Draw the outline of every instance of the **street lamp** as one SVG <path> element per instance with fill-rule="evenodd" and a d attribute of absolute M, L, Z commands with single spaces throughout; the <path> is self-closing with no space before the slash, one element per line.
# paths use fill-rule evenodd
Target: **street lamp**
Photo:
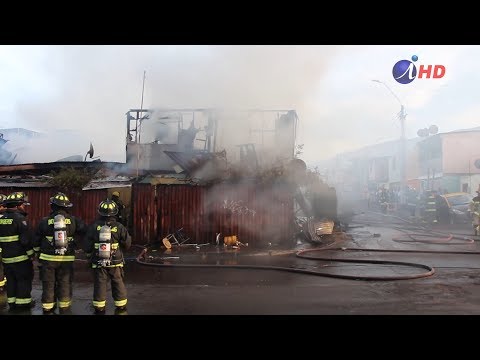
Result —
<path fill-rule="evenodd" d="M 402 194 L 404 197 L 406 190 L 407 183 L 406 164 L 406 145 L 405 126 L 406 114 L 404 106 L 398 97 L 390 88 L 387 84 L 379 80 L 371 80 L 384 85 L 387 89 L 396 99 L 400 103 L 401 109 L 398 115 L 400 122 L 401 126 L 400 149 L 400 168 L 401 186 Z"/>

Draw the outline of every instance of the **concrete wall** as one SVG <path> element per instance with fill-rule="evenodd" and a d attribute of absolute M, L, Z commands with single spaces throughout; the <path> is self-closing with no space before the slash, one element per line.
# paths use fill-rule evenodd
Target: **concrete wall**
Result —
<path fill-rule="evenodd" d="M 475 160 L 480 158 L 480 131 L 473 131 L 469 132 L 462 132 L 442 134 L 443 170 L 444 174 L 480 174 L 480 169 L 477 169 L 474 165 Z"/>

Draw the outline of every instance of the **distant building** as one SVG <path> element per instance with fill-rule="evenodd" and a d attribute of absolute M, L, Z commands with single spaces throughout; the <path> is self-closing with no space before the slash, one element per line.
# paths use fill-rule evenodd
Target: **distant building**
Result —
<path fill-rule="evenodd" d="M 395 140 L 367 146 L 357 150 L 341 154 L 336 156 L 335 161 L 331 162 L 328 171 L 328 178 L 331 179 L 331 185 L 335 186 L 340 192 L 343 189 L 360 195 L 366 187 L 383 184 L 392 187 L 399 186 L 401 181 L 400 168 L 400 140 Z M 417 150 L 415 145 L 423 139 L 419 138 L 407 139 L 407 165 L 406 169 L 407 177 L 407 182 L 411 185 L 416 186 L 418 175 Z"/>
<path fill-rule="evenodd" d="M 480 128 L 472 128 L 453 131 L 429 136 L 425 138 L 413 138 L 407 140 L 406 168 L 408 184 L 418 189 L 441 189 L 450 192 L 463 192 L 474 193 L 480 184 L 480 155 Z M 400 141 L 396 140 L 364 147 L 358 150 L 337 155 L 334 161 L 330 162 L 328 173 L 333 185 L 340 191 L 347 191 L 360 196 L 365 187 L 384 184 L 388 187 L 395 187 L 400 185 Z"/>
<path fill-rule="evenodd" d="M 461 191 L 470 193 L 474 193 L 480 183 L 480 169 L 475 166 L 475 162 L 480 159 L 480 128 L 472 128 L 474 129 L 459 130 L 443 133 L 428 137 L 418 144 L 419 164 L 419 179 L 424 189 L 436 189 L 440 188 L 445 189 L 449 192 L 456 192 Z M 480 161 L 476 164 L 480 165 Z"/>

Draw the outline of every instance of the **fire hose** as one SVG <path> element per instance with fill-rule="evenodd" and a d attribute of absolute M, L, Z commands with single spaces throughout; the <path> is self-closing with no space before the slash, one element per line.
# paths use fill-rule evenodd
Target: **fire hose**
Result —
<path fill-rule="evenodd" d="M 369 276 L 355 275 L 335 274 L 293 267 L 265 265 L 249 265 L 227 264 L 172 264 L 154 263 L 145 261 L 148 248 L 146 245 L 135 260 L 137 264 L 144 266 L 174 268 L 221 268 L 242 269 L 265 270 L 273 270 L 312 275 L 325 277 L 345 279 L 371 281 L 386 281 L 414 279 L 432 276 L 436 272 L 433 268 L 426 265 L 408 262 L 403 262 L 383 260 L 350 259 L 344 258 L 340 259 L 327 257 L 316 257 L 305 255 L 308 253 L 330 250 L 355 251 L 358 249 L 333 248 L 301 250 L 294 255 L 299 258 L 321 261 L 349 263 L 366 264 L 374 264 L 389 265 L 418 268 L 427 270 L 419 273 L 405 275 L 385 276 Z M 382 250 L 385 252 L 390 252 L 390 250 Z"/>
<path fill-rule="evenodd" d="M 246 269 L 276 270 L 320 276 L 346 279 L 372 281 L 385 281 L 414 279 L 431 276 L 435 273 L 434 268 L 423 264 L 383 260 L 325 257 L 313 256 L 311 254 L 323 251 L 338 251 L 386 253 L 413 253 L 446 254 L 469 254 L 478 255 L 480 252 L 466 251 L 440 251 L 418 250 L 400 250 L 394 249 L 390 250 L 363 248 L 326 248 L 302 250 L 296 253 L 296 257 L 310 260 L 359 264 L 367 264 L 388 265 L 418 268 L 426 271 L 418 273 L 405 275 L 385 276 L 368 276 L 337 274 L 328 273 L 292 267 L 274 266 L 218 264 L 167 264 L 147 262 L 145 257 L 149 247 L 144 247 L 142 251 L 135 259 L 136 263 L 144 266 L 165 267 L 202 268 L 223 268 Z M 392 240 L 398 242 L 416 242 L 447 245 L 472 244 L 475 240 L 462 234 L 457 234 L 431 230 L 400 217 L 389 215 L 411 226 L 409 230 L 398 227 L 393 228 L 404 233 L 404 235 L 393 237 Z M 385 222 L 378 222 L 377 225 L 385 225 Z M 452 241 L 453 239 L 461 241 Z M 369 225 L 373 222 L 369 221 Z"/>
<path fill-rule="evenodd" d="M 398 216 L 388 215 L 389 217 L 400 220 L 408 225 L 413 226 L 408 230 L 417 231 L 421 231 L 424 233 L 412 232 L 407 231 L 403 228 L 395 226 L 392 228 L 405 234 L 401 236 L 396 236 L 392 238 L 393 241 L 405 243 L 410 242 L 433 244 L 450 245 L 456 245 L 471 244 L 475 242 L 475 239 L 471 238 L 471 235 L 448 233 L 440 231 L 435 231 Z M 364 221 L 370 225 L 373 224 L 384 226 L 386 222 Z M 432 239 L 419 239 L 419 237 L 426 238 L 434 238 Z M 435 236 L 446 236 L 440 238 Z M 454 239 L 459 241 L 450 241 Z M 370 213 L 379 214 L 374 212 Z"/>

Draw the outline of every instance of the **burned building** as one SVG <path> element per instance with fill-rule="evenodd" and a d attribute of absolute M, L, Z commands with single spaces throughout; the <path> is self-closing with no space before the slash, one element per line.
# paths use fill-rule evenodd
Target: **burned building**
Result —
<path fill-rule="evenodd" d="M 196 243 L 213 243 L 218 235 L 237 238 L 253 247 L 263 247 L 269 244 L 292 244 L 295 218 L 295 183 L 283 176 L 284 165 L 294 161 L 295 135 L 297 116 L 294 110 L 257 110 L 232 112 L 208 109 L 143 110 L 133 109 L 127 112 L 126 143 L 127 160 L 125 164 L 86 160 L 88 154 L 93 155 L 92 145 L 83 161 L 30 164 L 0 167 L 0 173 L 22 175 L 23 180 L 16 179 L 3 185 L 6 192 L 11 191 L 13 187 L 23 189 L 31 196 L 38 209 L 34 217 L 44 216 L 48 210 L 48 200 L 55 188 L 44 181 L 51 170 L 69 167 L 96 169 L 103 176 L 97 176 L 83 187 L 83 194 L 69 194 L 75 203 L 75 212 L 89 223 L 96 215 L 96 205 L 115 191 L 119 191 L 123 201 L 129 209 L 129 227 L 134 243 L 143 244 L 159 241 L 181 229 Z M 318 210 L 319 205 L 313 202 L 310 208 Z M 35 182 L 25 180 L 33 175 Z"/>
<path fill-rule="evenodd" d="M 183 153 L 194 158 L 197 154 L 214 153 L 223 153 L 225 160 L 230 164 L 241 164 L 246 167 L 254 169 L 281 161 L 286 163 L 294 158 L 295 135 L 298 118 L 295 110 L 257 110 L 231 111 L 215 109 L 131 109 L 127 113 L 126 145 L 127 161 L 130 167 L 140 173 L 145 170 L 167 172 L 179 170 L 175 161 L 168 153 Z"/>
<path fill-rule="evenodd" d="M 234 235 L 254 246 L 290 241 L 292 234 L 294 200 L 292 188 L 287 184 L 278 181 L 274 184 L 268 180 L 275 180 L 274 175 L 264 183 L 260 178 L 263 170 L 281 162 L 286 164 L 294 158 L 295 134 L 297 116 L 294 110 L 262 110 L 230 111 L 219 109 L 132 109 L 127 112 L 126 146 L 128 166 L 132 173 L 137 173 L 139 181 L 132 185 L 133 220 L 136 241 L 144 243 L 160 239 L 182 227 L 197 242 L 212 242 L 219 233 L 228 236 Z"/>

